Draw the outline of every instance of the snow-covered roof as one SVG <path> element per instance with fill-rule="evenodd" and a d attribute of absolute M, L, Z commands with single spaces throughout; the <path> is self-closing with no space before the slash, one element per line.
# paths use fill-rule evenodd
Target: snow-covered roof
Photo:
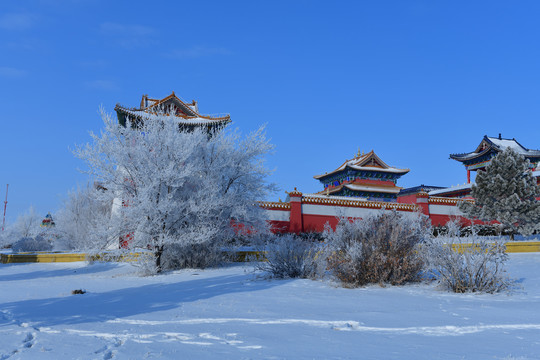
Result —
<path fill-rule="evenodd" d="M 345 184 L 344 186 L 350 190 L 359 191 L 379 192 L 386 193 L 391 193 L 395 194 L 399 193 L 402 188 L 398 187 L 383 187 L 369 186 L 353 184 Z"/>
<path fill-rule="evenodd" d="M 511 148 L 520 154 L 527 158 L 531 157 L 536 158 L 536 157 L 540 158 L 540 150 L 535 150 L 527 149 L 514 139 L 506 139 L 493 137 L 489 137 L 486 135 L 478 146 L 475 151 L 467 153 L 454 154 L 450 154 L 450 158 L 460 161 L 464 161 L 476 158 L 486 154 L 491 151 L 499 152 L 503 151 L 507 148 Z"/>
<path fill-rule="evenodd" d="M 315 198 L 324 199 L 348 200 L 367 201 L 367 199 L 363 197 L 359 197 L 341 196 L 326 195 L 320 194 L 303 194 L 303 197 Z"/>
<path fill-rule="evenodd" d="M 389 166 L 380 159 L 373 151 L 361 155 L 359 154 L 354 158 L 350 160 L 346 160 L 342 165 L 335 170 L 331 172 L 320 175 L 313 176 L 316 179 L 320 179 L 332 174 L 345 170 L 346 168 L 350 168 L 356 170 L 374 171 L 390 173 L 401 174 L 405 174 L 409 172 L 409 169 L 401 169 Z"/>
<path fill-rule="evenodd" d="M 167 114 L 159 115 L 156 113 L 148 112 L 144 110 L 134 110 L 122 108 L 120 111 L 127 114 L 137 117 L 145 118 L 150 119 L 154 119 L 158 118 L 163 115 L 168 116 L 175 119 L 178 123 L 188 125 L 209 125 L 214 124 L 221 121 L 228 121 L 225 119 L 211 119 L 198 117 L 194 117 L 178 116 Z"/>
<path fill-rule="evenodd" d="M 354 184 L 342 184 L 337 186 L 325 189 L 317 194 L 324 196 L 327 194 L 331 194 L 340 192 L 344 187 L 354 191 L 362 191 L 379 193 L 383 193 L 396 194 L 400 192 L 402 188 L 394 186 L 370 186 Z M 336 197 L 332 195 L 332 199 Z"/>
<path fill-rule="evenodd" d="M 185 102 L 173 93 L 162 99 L 157 99 L 149 98 L 148 95 L 143 95 L 141 101 L 140 108 L 128 108 L 117 104 L 115 109 L 119 115 L 126 116 L 141 118 L 150 118 L 158 116 L 162 113 L 165 115 L 173 117 L 181 124 L 188 125 L 223 125 L 231 121 L 229 114 L 215 115 L 203 115 L 198 112 L 198 106 L 195 100 L 190 103 Z"/>
<path fill-rule="evenodd" d="M 470 183 L 464 183 L 466 184 L 452 186 L 447 188 L 441 189 L 433 190 L 428 193 L 430 196 L 444 194 L 462 190 L 471 189 L 472 184 Z"/>

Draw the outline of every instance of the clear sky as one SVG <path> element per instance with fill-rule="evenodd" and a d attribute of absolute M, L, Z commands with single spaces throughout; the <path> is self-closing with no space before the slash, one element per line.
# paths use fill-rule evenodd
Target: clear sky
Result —
<path fill-rule="evenodd" d="M 528 148 L 540 149 L 540 2 L 536 1 L 237 1 L 182 1 L 38 0 L 34 1 L 3 1 L 0 10 L 0 100 L 4 109 L 0 114 L 0 199 L 3 205 L 6 184 L 10 183 L 7 214 L 8 223 L 32 205 L 42 214 L 57 210 L 68 190 L 89 180 L 76 170 L 84 165 L 69 152 L 74 145 L 89 141 L 88 131 L 99 131 L 102 123 L 96 111 L 101 104 L 111 113 L 116 103 L 137 107 L 143 94 L 162 99 L 173 91 L 186 101 L 198 100 L 201 113 L 230 113 L 235 127 L 246 133 L 264 124 L 276 148 L 267 165 L 276 170 L 271 178 L 282 190 L 269 198 L 277 200 L 295 187 L 305 193 L 323 190 L 312 176 L 332 170 L 361 150 L 374 150 L 389 165 L 412 170 L 397 183 L 405 188 L 422 184 L 448 186 L 466 182 L 464 166 L 448 158 L 450 153 L 473 151 L 484 135 L 515 138 Z"/>

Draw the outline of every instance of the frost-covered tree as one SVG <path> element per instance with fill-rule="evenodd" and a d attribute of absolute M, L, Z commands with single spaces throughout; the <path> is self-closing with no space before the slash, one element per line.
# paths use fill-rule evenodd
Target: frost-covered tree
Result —
<path fill-rule="evenodd" d="M 17 237 L 21 238 L 34 237 L 41 232 L 40 226 L 43 217 L 38 214 L 35 210 L 33 206 L 29 206 L 31 207 L 25 213 L 18 216 L 16 221 L 13 227 L 13 230 Z"/>
<path fill-rule="evenodd" d="M 43 217 L 38 214 L 31 205 L 26 212 L 18 216 L 15 222 L 7 227 L 0 235 L 0 242 L 2 246 L 9 246 L 23 239 L 33 239 L 45 231 L 40 226 Z M 25 249 L 20 250 L 25 252 Z"/>
<path fill-rule="evenodd" d="M 161 271 L 161 255 L 169 244 L 213 244 L 234 235 L 233 223 L 238 222 L 251 227 L 264 223 L 264 216 L 256 201 L 274 189 L 272 185 L 265 182 L 269 172 L 263 164 L 265 156 L 273 147 L 266 139 L 262 128 L 242 139 L 237 131 L 225 130 L 211 133 L 198 129 L 191 131 L 182 130 L 172 116 L 157 115 L 126 127 L 121 126 L 109 115 L 102 110 L 101 115 L 105 126 L 100 135 L 92 134 L 93 143 L 78 147 L 75 152 L 76 156 L 84 160 L 89 168 L 88 172 L 106 188 L 118 196 L 121 204 L 112 211 L 121 220 L 115 229 L 126 234 L 133 234 L 134 245 L 145 247 L 151 245 L 156 257 L 156 270 Z"/>
<path fill-rule="evenodd" d="M 517 231 L 527 236 L 540 227 L 540 202 L 534 199 L 540 195 L 540 190 L 529 168 L 529 161 L 509 147 L 494 158 L 484 171 L 479 171 L 474 185 L 473 183 L 471 195 L 475 200 L 475 204 L 465 203 L 460 205 L 460 209 L 469 217 L 484 220 L 496 220 L 513 232 Z"/>
<path fill-rule="evenodd" d="M 80 250 L 99 249 L 103 249 L 118 241 L 119 232 L 115 232 L 115 228 L 111 222 L 116 219 L 111 219 L 111 214 L 113 198 L 112 192 L 108 192 L 102 187 L 94 185 L 88 185 L 85 187 L 80 187 L 69 192 L 67 197 L 64 201 L 64 206 L 56 213 L 56 230 L 62 241 L 62 245 L 68 249 Z"/>

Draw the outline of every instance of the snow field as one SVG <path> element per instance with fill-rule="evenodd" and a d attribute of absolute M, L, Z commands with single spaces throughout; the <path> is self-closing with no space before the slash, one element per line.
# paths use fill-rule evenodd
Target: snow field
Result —
<path fill-rule="evenodd" d="M 130 264 L 49 263 L 0 265 L 0 359 L 130 359 L 151 358 L 174 359 L 515 359 L 540 359 L 540 254 L 510 254 L 508 274 L 517 279 L 522 288 L 511 294 L 484 295 L 447 293 L 437 289 L 436 284 L 421 284 L 398 287 L 371 286 L 355 289 L 342 289 L 329 282 L 305 280 L 263 280 L 248 268 L 240 266 L 202 271 L 196 270 L 179 271 L 152 277 L 138 277 Z M 71 295 L 71 290 L 83 288 L 88 292 L 82 295 Z"/>

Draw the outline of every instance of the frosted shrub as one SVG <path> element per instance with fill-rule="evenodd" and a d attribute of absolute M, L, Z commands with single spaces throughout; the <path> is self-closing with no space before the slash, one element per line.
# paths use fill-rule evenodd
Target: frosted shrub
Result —
<path fill-rule="evenodd" d="M 346 219 L 341 219 L 334 231 L 327 229 L 325 235 L 329 247 L 328 268 L 345 286 L 355 287 L 373 283 L 399 285 L 420 280 L 424 262 L 418 250 L 420 245 L 428 235 L 430 231 L 429 220 L 425 216 L 418 214 L 407 217 L 394 211 L 383 211 L 376 215 L 353 221 Z"/>
<path fill-rule="evenodd" d="M 256 268 L 266 272 L 272 277 L 277 278 L 316 278 L 324 268 L 322 252 L 321 246 L 310 238 L 303 239 L 293 234 L 288 234 L 279 236 L 271 236 L 265 247 L 265 260 L 257 263 Z"/>
<path fill-rule="evenodd" d="M 227 257 L 220 246 L 213 242 L 206 243 L 176 244 L 167 244 L 164 248 L 161 256 L 162 266 L 162 270 L 173 270 L 189 268 L 196 268 L 201 269 L 218 266 L 227 261 Z"/>
<path fill-rule="evenodd" d="M 28 252 L 47 251 L 51 251 L 53 247 L 50 241 L 39 235 L 35 237 L 25 237 L 19 240 L 12 244 L 12 250 L 15 252 Z"/>
<path fill-rule="evenodd" d="M 56 232 L 59 234 L 60 238 L 55 245 L 63 250 L 77 250 L 84 251 L 101 250 L 118 243 L 118 239 L 123 233 L 115 230 L 114 223 L 114 219 L 111 215 L 114 194 L 110 191 L 101 190 L 97 184 L 83 187 L 79 187 L 69 192 L 67 197 L 64 201 L 64 205 L 56 215 Z"/>
<path fill-rule="evenodd" d="M 13 241 L 12 233 L 10 228 L 6 228 L 4 231 L 0 231 L 0 248 L 11 248 Z"/>
<path fill-rule="evenodd" d="M 494 293 L 509 289 L 513 283 L 506 275 L 504 265 L 509 256 L 505 252 L 505 246 L 503 242 L 483 239 L 474 234 L 468 237 L 460 238 L 454 235 L 442 238 L 435 238 L 429 241 L 423 249 L 429 271 L 439 282 L 442 287 L 457 293 L 476 292 Z"/>
<path fill-rule="evenodd" d="M 151 276 L 156 275 L 158 271 L 153 254 L 149 251 L 147 252 L 141 251 L 138 252 L 136 257 L 127 255 L 127 257 L 138 270 L 137 273 L 141 276 Z"/>

